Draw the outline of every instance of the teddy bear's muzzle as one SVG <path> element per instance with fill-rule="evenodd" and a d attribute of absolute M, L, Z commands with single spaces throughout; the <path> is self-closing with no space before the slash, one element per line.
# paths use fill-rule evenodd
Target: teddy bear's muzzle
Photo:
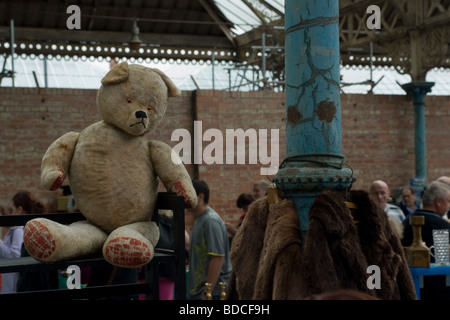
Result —
<path fill-rule="evenodd" d="M 136 122 L 136 123 L 131 124 L 130 127 L 132 127 L 136 125 L 142 124 L 145 130 L 146 126 L 146 125 L 143 120 L 142 118 L 141 120 Z"/>
<path fill-rule="evenodd" d="M 145 121 L 143 120 L 148 118 L 146 113 L 143 111 L 136 111 L 135 114 L 135 116 L 139 121 L 136 122 L 131 124 L 130 127 L 132 127 L 136 125 L 142 124 L 145 130 L 147 128 Z"/>

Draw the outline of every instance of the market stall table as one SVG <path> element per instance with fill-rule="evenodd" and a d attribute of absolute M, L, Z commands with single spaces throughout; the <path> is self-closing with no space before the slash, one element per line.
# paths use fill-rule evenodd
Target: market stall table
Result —
<path fill-rule="evenodd" d="M 416 291 L 417 299 L 421 300 L 420 299 L 420 289 L 423 285 L 423 276 L 446 275 L 446 282 L 448 287 L 450 284 L 450 265 L 442 266 L 437 266 L 432 262 L 429 267 L 409 267 L 411 273 Z"/>

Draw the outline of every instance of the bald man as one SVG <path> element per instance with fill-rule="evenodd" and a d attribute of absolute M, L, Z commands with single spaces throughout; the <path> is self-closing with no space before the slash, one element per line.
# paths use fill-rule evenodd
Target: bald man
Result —
<path fill-rule="evenodd" d="M 381 209 L 383 209 L 389 217 L 396 219 L 401 224 L 405 218 L 405 216 L 403 212 L 398 206 L 388 203 L 388 200 L 390 196 L 390 190 L 386 182 L 380 180 L 376 180 L 371 184 L 369 191 L 370 196 L 371 196 Z"/>

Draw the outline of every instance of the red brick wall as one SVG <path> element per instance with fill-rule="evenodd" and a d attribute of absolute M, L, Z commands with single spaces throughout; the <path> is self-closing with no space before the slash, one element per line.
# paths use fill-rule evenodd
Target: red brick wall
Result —
<path fill-rule="evenodd" d="M 67 131 L 81 131 L 87 124 L 100 120 L 95 105 L 96 90 L 88 90 L 50 89 L 40 90 L 32 88 L 0 88 L 0 201 L 0 205 L 8 205 L 11 198 L 19 190 L 28 190 L 33 192 L 44 202 L 51 206 L 56 206 L 56 193 L 45 191 L 42 187 L 40 181 L 40 161 L 49 144 Z"/>
<path fill-rule="evenodd" d="M 357 178 L 354 188 L 367 190 L 373 180 L 378 179 L 386 180 L 392 191 L 408 183 L 410 179 L 415 176 L 414 121 L 414 110 L 412 98 L 408 96 L 364 95 L 341 95 L 342 127 L 342 152 L 347 158 L 347 163 L 352 167 Z M 427 168 L 428 182 L 442 175 L 450 175 L 450 131 L 446 128 L 450 127 L 450 96 L 427 96 L 425 114 L 427 154 Z"/>
<path fill-rule="evenodd" d="M 0 88 L 0 205 L 6 205 L 17 190 L 26 189 L 38 195 L 53 211 L 56 207 L 56 197 L 58 193 L 44 190 L 40 183 L 40 161 L 48 145 L 67 131 L 79 131 L 100 118 L 95 105 L 96 90 L 41 89 L 14 88 Z M 384 179 L 394 189 L 408 183 L 410 178 L 414 176 L 414 116 L 412 100 L 406 96 L 364 95 L 342 95 L 342 154 L 346 156 L 348 164 L 353 168 L 357 181 L 353 188 L 367 189 L 373 179 Z M 199 90 L 195 92 L 183 92 L 182 96 L 171 99 L 165 119 L 149 137 L 163 141 L 174 147 L 179 141 L 170 141 L 173 130 L 184 127 L 192 132 L 194 120 L 202 121 L 203 133 L 209 128 L 218 129 L 223 135 L 225 144 L 226 129 L 280 129 L 279 162 L 285 157 L 285 110 L 283 93 L 255 92 L 231 92 Z M 228 221 L 236 221 L 240 214 L 234 203 L 240 193 L 250 191 L 253 181 L 263 178 L 260 174 L 261 163 L 249 165 L 247 156 L 245 165 L 220 165 L 186 165 L 192 177 L 197 175 L 208 182 L 211 188 L 211 205 Z M 450 120 L 450 97 L 428 96 L 426 100 L 427 154 L 429 181 L 441 175 L 450 175 L 450 149 L 448 144 Z M 205 141 L 202 150 L 212 142 Z M 192 221 L 187 217 L 188 227 Z"/>
<path fill-rule="evenodd" d="M 224 141 L 226 136 L 226 129 L 244 129 L 242 130 L 255 129 L 258 133 L 258 129 L 278 129 L 280 138 L 279 145 L 280 154 L 279 159 L 280 163 L 285 157 L 285 116 L 284 93 L 258 92 L 238 92 L 210 91 L 197 91 L 197 119 L 202 121 L 203 133 L 209 128 L 217 128 L 222 132 Z M 267 166 L 260 164 L 259 158 L 256 164 L 249 164 L 247 148 L 245 164 L 237 164 L 236 158 L 233 164 L 223 164 L 203 165 L 199 166 L 199 176 L 210 184 L 210 203 L 222 216 L 224 220 L 236 222 L 242 212 L 236 206 L 236 200 L 240 193 L 251 192 L 254 181 L 268 178 L 260 175 L 260 168 Z M 204 149 L 210 142 L 203 142 Z M 268 142 L 270 136 L 268 132 Z"/>

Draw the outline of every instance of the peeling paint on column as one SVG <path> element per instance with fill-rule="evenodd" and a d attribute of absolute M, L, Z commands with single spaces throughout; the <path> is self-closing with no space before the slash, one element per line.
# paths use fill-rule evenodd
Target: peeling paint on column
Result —
<path fill-rule="evenodd" d="M 340 127 L 340 108 L 339 27 L 339 13 L 337 1 L 327 1 L 319 2 L 287 0 L 286 5 L 293 6 L 290 16 L 285 17 L 286 29 L 286 78 L 287 134 L 297 137 L 293 142 L 287 144 L 287 156 L 309 153 L 331 153 L 340 154 L 341 150 Z"/>
<path fill-rule="evenodd" d="M 315 112 L 318 116 L 319 120 L 322 121 L 329 123 L 332 122 L 333 119 L 336 113 L 336 108 L 334 102 L 330 101 L 321 101 L 318 105 L 315 111 Z"/>
<path fill-rule="evenodd" d="M 295 106 L 289 106 L 287 110 L 287 120 L 289 124 L 294 125 L 294 126 L 299 124 L 300 122 L 301 124 L 302 116 L 302 115 Z"/>
<path fill-rule="evenodd" d="M 273 180 L 279 189 L 283 191 L 286 198 L 293 201 L 300 219 L 300 225 L 303 239 L 308 229 L 308 212 L 316 196 L 325 189 L 348 190 L 355 181 L 352 170 L 345 166 L 345 158 L 341 153 L 340 67 L 339 50 L 339 0 L 285 0 L 285 51 L 286 63 L 285 67 L 287 119 L 286 126 L 286 152 L 287 156 Z"/>

